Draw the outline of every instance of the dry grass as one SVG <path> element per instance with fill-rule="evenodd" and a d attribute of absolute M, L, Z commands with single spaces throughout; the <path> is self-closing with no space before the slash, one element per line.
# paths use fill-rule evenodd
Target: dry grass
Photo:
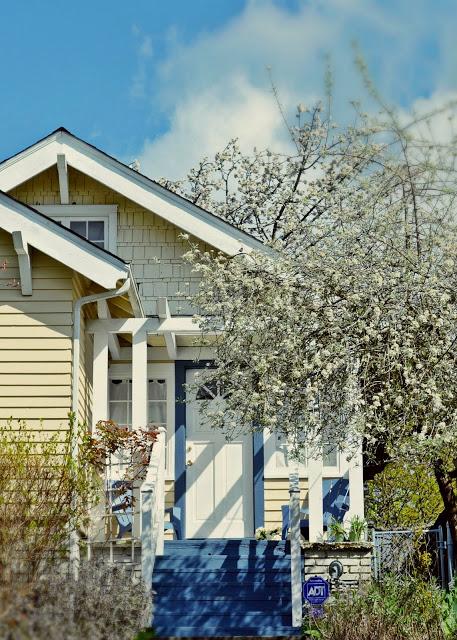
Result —
<path fill-rule="evenodd" d="M 130 573 L 115 565 L 87 563 L 81 566 L 79 579 L 76 583 L 70 574 L 55 573 L 48 576 L 43 576 L 32 586 L 11 593 L 7 604 L 0 615 L 0 639 L 5 640 L 85 640 L 131 640 L 140 629 L 149 625 L 151 617 L 151 598 L 144 587 L 143 583 L 133 581 Z"/>

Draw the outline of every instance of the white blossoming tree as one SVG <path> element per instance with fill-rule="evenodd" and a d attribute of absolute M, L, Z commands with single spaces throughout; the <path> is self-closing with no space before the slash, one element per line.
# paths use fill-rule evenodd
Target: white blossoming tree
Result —
<path fill-rule="evenodd" d="M 203 252 L 191 242 L 188 257 L 202 277 L 200 290 L 193 298 L 206 329 L 214 332 L 217 372 L 209 371 L 206 375 L 216 375 L 225 392 L 225 411 L 208 409 L 215 426 L 224 429 L 227 435 L 242 428 L 279 430 L 295 443 L 298 451 L 310 454 L 325 442 L 347 447 L 363 440 L 366 456 L 382 464 L 388 460 L 427 464 L 436 476 L 454 540 L 457 544 L 457 305 L 456 148 L 451 126 L 445 144 L 433 140 L 433 119 L 443 118 L 443 111 L 406 120 L 385 106 L 375 122 L 359 112 L 355 104 L 355 124 L 344 129 L 333 126 L 330 116 L 319 106 L 307 112 L 300 106 L 298 126 L 289 128 L 294 149 L 289 156 L 262 150 L 245 156 L 234 140 L 212 160 L 204 159 L 185 181 L 170 186 L 266 243 L 268 252 L 226 256 L 213 252 Z"/>

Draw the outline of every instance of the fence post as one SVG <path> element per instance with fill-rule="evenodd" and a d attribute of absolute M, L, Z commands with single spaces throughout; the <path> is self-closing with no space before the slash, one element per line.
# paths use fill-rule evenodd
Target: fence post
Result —
<path fill-rule="evenodd" d="M 454 547 L 450 530 L 449 523 L 446 523 L 447 552 L 448 574 L 448 580 L 449 588 L 451 588 L 454 580 Z"/>
<path fill-rule="evenodd" d="M 153 508 L 152 510 L 154 488 L 150 487 L 141 491 L 141 568 L 143 581 L 149 590 L 152 584 L 152 579 L 154 559 L 153 552 Z"/>
<path fill-rule="evenodd" d="M 372 531 L 373 553 L 373 572 L 375 581 L 379 580 L 379 576 L 378 555 L 378 551 L 376 545 L 376 533 L 374 527 Z"/>
<path fill-rule="evenodd" d="M 300 532 L 300 494 L 299 477 L 298 470 L 290 473 L 289 480 L 289 492 L 290 496 L 289 507 L 290 542 L 291 550 L 291 586 L 292 608 L 292 627 L 301 627 L 302 621 L 302 580 L 301 557 Z"/>
<path fill-rule="evenodd" d="M 444 590 L 446 587 L 446 577 L 445 572 L 446 574 L 445 566 L 444 551 L 446 544 L 444 540 L 443 530 L 441 526 L 438 526 L 438 537 L 439 553 L 440 573 L 441 585 Z"/>

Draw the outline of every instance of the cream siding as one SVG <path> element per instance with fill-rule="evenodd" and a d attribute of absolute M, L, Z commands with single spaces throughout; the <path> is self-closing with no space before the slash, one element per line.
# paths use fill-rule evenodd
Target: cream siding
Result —
<path fill-rule="evenodd" d="M 92 348 L 93 338 L 85 332 L 87 317 L 94 316 L 91 312 L 91 307 L 83 306 L 81 313 L 80 355 L 79 372 L 78 422 L 90 427 L 92 420 L 92 413 L 91 409 L 92 403 Z M 73 281 L 73 301 L 88 294 L 88 288 L 84 278 L 74 272 Z"/>
<path fill-rule="evenodd" d="M 50 433 L 66 428 L 71 404 L 72 305 L 72 271 L 40 252 L 32 250 L 33 296 L 23 296 L 19 287 L 12 284 L 19 281 L 18 263 L 10 235 L 0 230 L 0 265 L 6 263 L 0 271 L 0 420 L 4 421 L 11 417 L 16 420 L 26 420 L 29 427 Z"/>
<path fill-rule="evenodd" d="M 282 518 L 281 505 L 289 504 L 289 479 L 285 477 L 283 478 L 266 478 L 264 481 L 265 519 L 265 527 L 268 529 L 273 529 L 282 525 Z M 308 483 L 307 479 L 300 479 L 300 502 L 301 506 L 307 506 L 308 502 Z"/>

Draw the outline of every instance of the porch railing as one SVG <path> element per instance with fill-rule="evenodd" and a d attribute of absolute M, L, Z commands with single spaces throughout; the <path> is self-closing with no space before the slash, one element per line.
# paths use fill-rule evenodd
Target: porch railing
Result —
<path fill-rule="evenodd" d="M 140 489 L 141 505 L 141 558 L 142 578 L 149 589 L 152 584 L 152 578 L 156 555 L 163 555 L 164 545 L 164 520 L 165 498 L 165 448 L 166 430 L 162 426 L 159 430 L 159 435 L 153 447 L 150 461 L 146 478 Z"/>

